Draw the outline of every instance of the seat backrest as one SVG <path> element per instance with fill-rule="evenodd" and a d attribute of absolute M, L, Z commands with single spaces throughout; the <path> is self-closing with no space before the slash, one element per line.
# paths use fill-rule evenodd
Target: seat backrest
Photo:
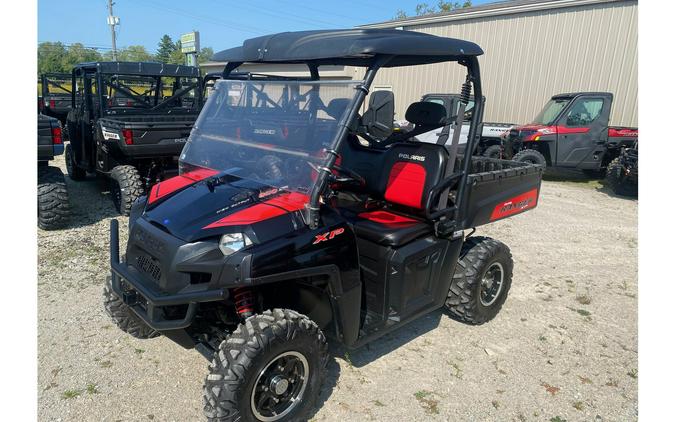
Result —
<path fill-rule="evenodd" d="M 447 150 L 443 146 L 423 143 L 401 143 L 392 145 L 386 152 L 383 158 L 382 171 L 376 189 L 378 194 L 390 204 L 418 210 L 424 209 L 430 189 L 443 179 L 448 156 Z"/>

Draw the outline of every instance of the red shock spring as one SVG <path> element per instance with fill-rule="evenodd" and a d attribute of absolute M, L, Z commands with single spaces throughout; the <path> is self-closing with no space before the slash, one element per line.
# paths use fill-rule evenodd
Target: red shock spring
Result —
<path fill-rule="evenodd" d="M 254 295 L 250 288 L 244 287 L 233 288 L 235 307 L 237 312 L 240 317 L 245 319 L 253 314 L 254 308 Z"/>

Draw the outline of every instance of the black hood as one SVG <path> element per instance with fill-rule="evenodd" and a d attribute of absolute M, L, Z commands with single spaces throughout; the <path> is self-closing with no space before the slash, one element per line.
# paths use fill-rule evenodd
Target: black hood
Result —
<path fill-rule="evenodd" d="M 254 241 L 261 242 L 285 234 L 297 227 L 297 216 L 293 215 L 296 207 L 290 208 L 268 205 L 287 193 L 276 188 L 253 181 L 224 176 L 221 180 L 216 177 L 197 182 L 181 189 L 157 202 L 147 205 L 143 217 L 154 225 L 187 242 L 191 242 L 228 233 L 244 232 Z M 271 224 L 274 230 L 255 230 L 261 225 L 267 226 Z"/>

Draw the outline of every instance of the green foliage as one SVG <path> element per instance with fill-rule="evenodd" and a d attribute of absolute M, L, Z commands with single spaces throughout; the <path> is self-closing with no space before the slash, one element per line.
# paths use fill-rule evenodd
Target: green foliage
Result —
<path fill-rule="evenodd" d="M 430 5 L 427 3 L 420 3 L 415 6 L 415 16 L 423 16 L 438 13 L 447 12 L 462 8 L 467 8 L 472 6 L 471 0 L 466 0 L 462 2 L 455 2 L 439 0 L 435 5 Z M 396 13 L 394 19 L 405 19 L 409 17 L 407 13 L 403 10 L 399 9 Z"/>
<path fill-rule="evenodd" d="M 158 48 L 155 56 L 158 61 L 164 63 L 168 63 L 171 58 L 172 53 L 175 51 L 176 46 L 173 41 L 169 35 L 165 34 L 163 36 L 158 44 Z"/>
<path fill-rule="evenodd" d="M 213 49 L 210 47 L 204 47 L 206 48 L 202 48 L 198 56 L 200 63 L 204 63 L 211 60 L 212 57 L 214 53 Z"/>
<path fill-rule="evenodd" d="M 69 73 L 75 65 L 79 63 L 101 61 L 113 61 L 112 51 L 107 51 L 103 54 L 95 49 L 85 47 L 82 43 L 77 43 L 67 46 L 60 42 L 43 42 L 38 45 L 38 74 L 53 72 L 62 72 Z M 117 50 L 117 61 L 155 61 L 174 64 L 185 64 L 185 55 L 180 51 L 181 45 L 180 41 L 173 42 L 169 35 L 164 35 L 159 42 L 156 54 L 149 53 L 144 46 L 134 45 L 123 48 Z M 199 54 L 199 59 L 202 63 L 210 60 L 214 53 L 212 48 L 204 47 Z"/>

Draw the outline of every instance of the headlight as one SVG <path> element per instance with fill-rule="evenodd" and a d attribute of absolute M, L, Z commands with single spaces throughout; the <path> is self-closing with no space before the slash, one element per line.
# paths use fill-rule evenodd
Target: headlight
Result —
<path fill-rule="evenodd" d="M 238 251 L 244 247 L 252 244 L 251 240 L 245 234 L 239 233 L 233 233 L 231 234 L 226 234 L 222 236 L 219 243 L 219 247 L 224 256 L 228 256 Z"/>

